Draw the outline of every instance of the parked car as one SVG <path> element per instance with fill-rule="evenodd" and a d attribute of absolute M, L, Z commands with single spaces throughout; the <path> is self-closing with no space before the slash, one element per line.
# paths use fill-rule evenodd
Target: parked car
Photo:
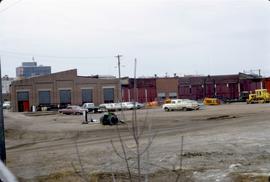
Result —
<path fill-rule="evenodd" d="M 134 109 L 134 102 L 123 102 L 122 105 L 123 105 L 123 109 L 129 109 L 127 110 Z M 140 109 L 144 107 L 144 104 L 136 102 L 135 103 L 135 107 L 136 109 Z"/>
<path fill-rule="evenodd" d="M 3 105 L 3 109 L 10 109 L 11 108 L 11 104 L 10 101 L 4 101 Z"/>
<path fill-rule="evenodd" d="M 137 109 L 140 109 L 145 107 L 145 105 L 143 103 L 135 102 L 135 105 Z"/>
<path fill-rule="evenodd" d="M 198 110 L 200 107 L 198 102 L 196 101 L 185 99 L 175 99 L 170 102 L 172 103 L 165 104 L 161 107 L 166 111 L 183 110 L 185 111 L 190 110 Z"/>
<path fill-rule="evenodd" d="M 105 104 L 101 104 L 100 103 L 99 108 L 107 111 L 115 111 L 116 109 L 115 108 L 115 104 L 113 103 L 103 103 Z"/>
<path fill-rule="evenodd" d="M 132 102 L 123 102 L 121 103 L 112 103 L 100 104 L 99 107 L 100 109 L 103 108 L 107 110 L 108 111 L 118 111 L 122 109 L 125 110 L 133 109 L 134 107 L 134 103 Z M 135 102 L 135 107 L 138 109 L 145 107 L 143 106 L 145 105 L 137 102 Z"/>
<path fill-rule="evenodd" d="M 78 115 L 83 114 L 84 111 L 87 111 L 87 109 L 84 109 L 79 106 L 78 106 L 72 105 L 74 106 L 68 106 L 68 107 L 64 109 L 60 109 L 59 112 L 59 113 L 68 114 Z"/>
<path fill-rule="evenodd" d="M 99 107 L 95 106 L 95 104 L 93 103 L 84 103 L 82 106 L 83 109 L 87 109 L 89 111 L 87 112 L 91 112 L 98 113 L 99 111 Z"/>

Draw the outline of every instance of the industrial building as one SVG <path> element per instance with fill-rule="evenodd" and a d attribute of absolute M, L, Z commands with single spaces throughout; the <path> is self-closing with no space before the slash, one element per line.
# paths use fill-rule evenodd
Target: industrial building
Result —
<path fill-rule="evenodd" d="M 43 65 L 38 66 L 37 63 L 37 62 L 32 61 L 34 62 L 24 62 L 23 61 L 22 66 L 16 68 L 16 75 L 17 79 L 23 79 L 32 77 L 37 76 L 46 75 L 51 74 L 51 67 L 49 66 L 41 66 Z"/>
<path fill-rule="evenodd" d="M 13 80 L 14 82 L 14 78 L 11 78 L 6 75 L 3 77 L 2 78 L 2 92 L 3 100 L 5 101 L 9 101 L 10 99 L 10 86 L 12 82 Z"/>
<path fill-rule="evenodd" d="M 179 98 L 191 99 L 198 100 L 204 99 L 206 97 L 210 97 L 219 98 L 223 100 L 235 100 L 240 98 L 244 94 L 248 94 L 248 93 L 257 89 L 263 88 L 263 81 L 262 77 L 255 75 L 250 75 L 242 73 L 232 75 L 212 75 L 195 77 L 189 76 L 191 77 L 179 77 Z"/>
<path fill-rule="evenodd" d="M 11 100 L 14 111 L 29 111 L 32 106 L 51 106 L 64 107 L 69 104 L 80 105 L 87 102 L 92 102 L 96 104 L 117 102 L 121 92 L 123 101 L 137 101 L 143 103 L 157 101 L 161 103 L 166 99 L 174 99 L 179 98 L 186 99 L 201 100 L 207 97 L 212 97 L 219 98 L 223 100 L 238 100 L 247 95 L 256 89 L 265 88 L 270 89 L 270 78 L 264 79 L 260 76 L 241 73 L 232 75 L 216 75 L 200 76 L 166 77 L 140 78 L 135 79 L 131 78 L 122 78 L 121 83 L 122 87 L 119 91 L 119 80 L 114 77 L 86 76 L 77 76 L 77 69 L 46 75 L 33 77 L 26 79 L 13 81 L 11 85 Z"/>
<path fill-rule="evenodd" d="M 27 79 L 19 80 L 12 82 L 11 87 L 11 100 L 13 111 L 17 111 L 22 112 L 30 110 L 31 106 L 51 106 L 64 107 L 69 104 L 74 105 L 81 105 L 87 102 L 92 102 L 97 105 L 103 103 L 117 102 L 118 94 L 120 93 L 119 89 L 119 80 L 114 77 L 109 77 L 104 78 L 87 76 L 78 76 L 76 69 L 41 76 L 33 77 Z"/>
<path fill-rule="evenodd" d="M 162 102 L 166 99 L 168 98 L 171 99 L 177 99 L 178 97 L 179 88 L 178 87 L 178 77 L 166 77 L 164 78 L 156 78 L 156 84 L 157 96 L 157 100 L 158 102 Z"/>
<path fill-rule="evenodd" d="M 206 97 L 210 97 L 219 98 L 223 100 L 238 100 L 243 97 L 247 97 L 248 94 L 256 89 L 264 88 L 264 85 L 270 82 L 265 81 L 264 83 L 262 76 L 239 73 L 240 74 L 226 75 L 214 75 L 202 76 L 164 77 L 142 78 L 136 79 L 136 86 L 137 94 L 135 100 L 142 102 L 149 102 L 154 101 L 163 102 L 164 100 L 169 98 L 172 99 L 178 98 L 185 99 L 202 100 Z M 134 100 L 134 79 L 130 79 L 122 85 L 122 95 L 124 101 L 130 101 Z"/>

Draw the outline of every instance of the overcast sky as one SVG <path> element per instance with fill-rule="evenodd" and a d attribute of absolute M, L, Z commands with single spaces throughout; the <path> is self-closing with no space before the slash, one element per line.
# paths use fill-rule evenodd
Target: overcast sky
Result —
<path fill-rule="evenodd" d="M 15 68 L 25 61 L 31 61 L 33 55 L 39 64 L 52 66 L 52 71 L 54 72 L 77 68 L 80 75 L 91 75 L 95 74 L 108 75 L 117 75 L 117 61 L 115 55 L 122 54 L 122 76 L 133 76 L 134 58 L 138 59 L 137 75 L 142 76 L 152 76 L 156 74 L 163 76 L 167 73 L 172 76 L 174 72 L 179 75 L 188 74 L 234 74 L 244 70 L 261 69 L 263 74 L 270 75 L 270 2 L 266 0 L 120 0 L 33 0 L 4 0 L 0 5 L 0 53 L 2 60 L 2 75 L 15 76 Z"/>

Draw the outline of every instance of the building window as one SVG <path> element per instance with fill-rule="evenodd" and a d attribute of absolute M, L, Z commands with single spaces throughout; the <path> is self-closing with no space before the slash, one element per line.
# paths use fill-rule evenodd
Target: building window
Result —
<path fill-rule="evenodd" d="M 38 92 L 39 104 L 42 105 L 50 105 L 51 104 L 51 100 L 50 91 L 40 91 Z"/>
<path fill-rule="evenodd" d="M 175 92 L 170 92 L 169 94 L 169 98 L 172 99 L 177 99 L 177 93 Z"/>
<path fill-rule="evenodd" d="M 93 101 L 93 97 L 92 93 L 93 95 L 92 89 L 83 89 L 81 90 L 82 94 L 82 104 L 87 103 L 92 103 Z"/>
<path fill-rule="evenodd" d="M 29 99 L 29 92 L 25 91 L 21 91 L 23 92 L 17 92 L 17 101 L 28 101 Z"/>
<path fill-rule="evenodd" d="M 104 103 L 113 103 L 114 101 L 114 88 L 104 88 L 103 91 Z"/>
<path fill-rule="evenodd" d="M 60 97 L 60 104 L 62 105 L 66 105 L 71 104 L 71 90 L 61 90 L 59 91 Z"/>
<path fill-rule="evenodd" d="M 164 92 L 160 92 L 159 94 L 158 92 L 158 99 L 161 100 L 165 100 L 166 98 L 166 96 Z"/>

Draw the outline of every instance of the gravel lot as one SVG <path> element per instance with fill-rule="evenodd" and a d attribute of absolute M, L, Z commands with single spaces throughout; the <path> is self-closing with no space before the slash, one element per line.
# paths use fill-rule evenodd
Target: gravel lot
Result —
<path fill-rule="evenodd" d="M 144 154 L 142 161 L 143 173 L 151 172 L 150 181 L 175 181 L 175 175 L 179 168 L 179 156 L 181 136 L 184 136 L 183 169 L 181 175 L 182 181 L 269 181 L 270 169 L 270 104 L 260 104 L 248 105 L 244 103 L 236 103 L 217 106 L 208 106 L 196 111 L 187 111 L 165 112 L 160 109 L 148 109 L 137 111 L 141 126 L 147 121 L 147 126 L 151 125 L 151 133 L 145 132 L 141 139 L 142 148 L 146 145 L 150 136 L 156 135 L 149 151 L 149 161 Z M 33 116 L 5 111 L 5 119 L 7 147 L 7 165 L 21 181 L 83 181 L 75 172 L 80 169 L 78 156 L 80 157 L 84 171 L 89 175 L 95 176 L 100 181 L 111 181 L 110 173 L 119 174 L 126 170 L 124 162 L 114 153 L 110 140 L 114 140 L 116 147 L 120 149 L 118 138 L 115 126 L 103 126 L 97 123 L 85 125 L 81 124 L 83 120 L 83 116 L 69 116 L 58 114 L 39 116 Z M 131 124 L 132 111 L 125 111 L 124 114 L 127 125 L 123 124 L 119 128 L 128 149 L 128 155 L 132 158 L 135 145 L 127 128 Z M 102 114 L 91 114 L 91 118 L 98 119 Z M 77 155 L 76 146 L 77 144 L 79 155 Z M 102 173 L 102 177 L 96 175 Z"/>

